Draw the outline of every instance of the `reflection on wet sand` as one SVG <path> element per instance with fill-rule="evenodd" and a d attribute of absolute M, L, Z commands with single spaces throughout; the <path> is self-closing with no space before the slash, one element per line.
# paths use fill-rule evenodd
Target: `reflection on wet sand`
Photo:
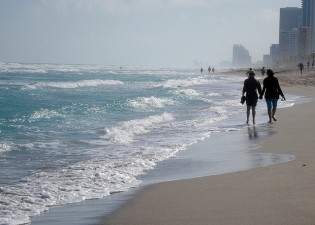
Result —
<path fill-rule="evenodd" d="M 248 127 L 248 136 L 250 140 L 253 139 L 255 139 L 259 137 L 257 131 L 256 126 L 250 127 L 249 125 Z"/>

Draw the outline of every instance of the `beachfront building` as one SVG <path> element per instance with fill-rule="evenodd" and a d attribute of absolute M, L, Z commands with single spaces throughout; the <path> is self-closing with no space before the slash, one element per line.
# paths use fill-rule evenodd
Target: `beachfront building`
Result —
<path fill-rule="evenodd" d="M 272 64 L 271 55 L 269 55 L 265 54 L 264 56 L 263 54 L 263 65 L 267 66 L 268 67 L 272 66 Z"/>
<path fill-rule="evenodd" d="M 270 49 L 271 61 L 274 62 L 279 61 L 280 59 L 280 55 L 279 44 L 271 44 Z"/>
<path fill-rule="evenodd" d="M 300 26 L 302 23 L 302 9 L 297 7 L 288 7 L 284 8 L 280 8 L 280 31 L 289 31 Z"/>
<path fill-rule="evenodd" d="M 251 56 L 249 54 L 248 50 L 243 46 L 239 44 L 235 44 L 233 47 L 233 67 L 250 67 L 252 64 L 251 60 Z"/>
<path fill-rule="evenodd" d="M 263 55 L 263 64 L 268 67 L 276 67 L 280 60 L 280 57 L 279 44 L 271 44 L 270 49 L 270 54 L 266 55 Z"/>
<path fill-rule="evenodd" d="M 304 56 L 309 55 L 312 53 L 311 40 L 311 28 L 309 27 L 299 27 L 298 34 L 298 55 L 300 56 Z"/>
<path fill-rule="evenodd" d="M 273 65 L 280 65 L 291 64 L 300 59 L 306 56 L 315 55 L 315 0 L 301 0 L 302 4 L 302 8 L 294 7 L 288 7 L 280 9 L 279 33 L 279 44 L 272 44 L 270 48 L 270 55 L 271 61 Z"/>
<path fill-rule="evenodd" d="M 302 21 L 302 26 L 305 27 L 309 27 L 310 37 L 310 45 L 311 47 L 310 52 L 315 52 L 315 0 L 302 0 L 302 16 L 303 14 Z"/>
<path fill-rule="evenodd" d="M 282 58 L 287 58 L 292 56 L 296 56 L 298 53 L 298 28 L 296 28 L 289 31 L 284 31 L 280 32 L 279 43 L 280 54 Z"/>
<path fill-rule="evenodd" d="M 299 34 L 299 30 L 298 27 L 300 27 L 302 23 L 302 9 L 297 7 L 288 7 L 284 8 L 280 8 L 280 17 L 279 38 L 279 47 L 280 55 L 281 59 L 285 59 L 294 56 L 298 55 Z"/>

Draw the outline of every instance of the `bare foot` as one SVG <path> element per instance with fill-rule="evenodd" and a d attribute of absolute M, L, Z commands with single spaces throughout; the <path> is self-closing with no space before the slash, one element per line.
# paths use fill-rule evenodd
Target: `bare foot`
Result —
<path fill-rule="evenodd" d="M 274 121 L 277 121 L 275 117 L 272 117 Z"/>

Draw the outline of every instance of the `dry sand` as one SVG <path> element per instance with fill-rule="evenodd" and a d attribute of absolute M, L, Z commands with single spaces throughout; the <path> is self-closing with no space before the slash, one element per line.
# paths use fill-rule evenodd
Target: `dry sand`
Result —
<path fill-rule="evenodd" d="M 279 109 L 277 113 L 279 120 L 269 126 L 277 133 L 263 140 L 259 151 L 263 152 L 280 153 L 295 155 L 295 160 L 288 162 L 234 173 L 162 183 L 150 186 L 141 191 L 130 201 L 120 209 L 109 216 L 102 224 L 109 225 L 315 225 L 315 140 L 314 136 L 315 122 L 315 102 L 292 106 L 291 108 Z M 305 79 L 289 79 L 295 72 L 289 71 L 276 74 L 282 84 L 284 93 L 289 93 L 315 98 L 315 90 L 314 85 L 309 83 L 305 86 Z"/>

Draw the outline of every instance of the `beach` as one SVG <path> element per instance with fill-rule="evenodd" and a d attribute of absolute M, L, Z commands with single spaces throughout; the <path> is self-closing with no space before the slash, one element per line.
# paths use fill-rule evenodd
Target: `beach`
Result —
<path fill-rule="evenodd" d="M 258 140 L 270 135 L 265 123 L 264 110 L 259 110 L 256 129 L 247 127 L 244 120 L 244 106 L 239 103 L 243 78 L 232 74 L 224 76 L 219 73 L 209 74 L 200 74 L 199 70 L 189 69 L 138 67 L 126 67 L 99 65 L 30 64 L 2 63 L 0 70 L 1 77 L 0 88 L 6 94 L 0 100 L 1 105 L 11 106 L 3 109 L 0 118 L 1 125 L 0 150 L 0 224 L 27 224 L 48 225 L 73 224 L 80 225 L 95 224 L 109 212 L 117 209 L 134 193 L 146 186 L 155 183 L 234 172 L 291 160 L 293 156 L 283 155 L 275 158 L 273 154 L 262 154 L 254 152 Z M 279 103 L 281 107 L 288 107 L 305 100 L 299 96 L 287 95 L 288 101 Z M 258 108 L 265 109 L 265 104 L 261 100 Z"/>
<path fill-rule="evenodd" d="M 315 223 L 315 188 L 314 171 L 315 167 L 314 136 L 314 123 L 315 101 L 296 105 L 288 108 L 278 109 L 277 114 L 278 121 L 268 125 L 274 134 L 261 140 L 258 152 L 293 155 L 295 159 L 288 162 L 233 173 L 167 182 L 151 185 L 144 188 L 118 210 L 106 217 L 101 224 L 108 225 L 170 225 L 201 224 L 222 225 L 226 224 L 243 225 L 261 224 L 276 225 L 282 224 L 289 225 L 309 225 Z M 284 94 L 289 93 L 315 99 L 314 76 L 314 71 L 305 72 L 304 75 L 299 75 L 299 70 L 282 70 L 275 74 L 279 79 Z"/>

